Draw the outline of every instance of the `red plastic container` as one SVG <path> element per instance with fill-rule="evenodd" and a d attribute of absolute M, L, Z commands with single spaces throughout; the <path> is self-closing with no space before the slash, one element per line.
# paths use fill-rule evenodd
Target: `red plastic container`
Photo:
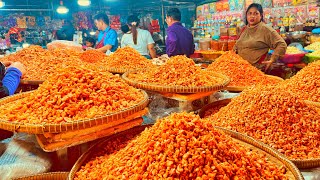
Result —
<path fill-rule="evenodd" d="M 285 54 L 283 58 L 279 60 L 282 62 L 288 64 L 293 64 L 300 63 L 305 55 L 306 54 L 307 54 L 305 51 L 304 53 L 294 54 Z"/>

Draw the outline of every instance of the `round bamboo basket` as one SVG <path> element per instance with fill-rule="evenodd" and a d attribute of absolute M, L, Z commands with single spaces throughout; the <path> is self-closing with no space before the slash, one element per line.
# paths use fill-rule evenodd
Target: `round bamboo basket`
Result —
<path fill-rule="evenodd" d="M 138 72 L 136 71 L 130 71 L 123 74 L 122 77 L 128 84 L 137 88 L 138 88 L 151 91 L 177 93 L 187 93 L 185 94 L 200 93 L 213 91 L 217 91 L 222 89 L 229 84 L 230 80 L 230 78 L 224 75 L 217 73 L 211 73 L 215 76 L 219 78 L 223 79 L 223 83 L 217 84 L 213 86 L 191 87 L 177 86 L 169 86 L 159 85 L 155 84 L 138 82 L 127 77 L 129 75 L 127 74 Z"/>
<path fill-rule="evenodd" d="M 38 174 L 30 176 L 20 177 L 21 178 L 16 178 L 13 180 L 63 180 L 67 179 L 69 173 L 67 172 L 53 172 L 49 173 L 46 173 Z"/>
<path fill-rule="evenodd" d="M 199 114 L 200 117 L 203 118 L 205 117 L 205 113 L 209 110 L 216 107 L 217 106 L 224 106 L 228 105 L 231 101 L 231 99 L 225 99 L 217 101 L 216 101 L 206 105 L 200 109 Z"/>
<path fill-rule="evenodd" d="M 238 136 L 242 138 L 242 140 L 247 141 L 245 142 L 255 141 L 260 144 L 262 144 L 259 146 L 264 146 L 270 150 L 275 151 L 273 152 L 279 154 L 286 159 L 290 160 L 293 164 L 295 164 L 297 168 L 302 169 L 306 169 L 320 167 L 320 158 L 316 158 L 303 160 L 299 159 L 291 159 L 287 157 L 281 153 L 276 150 L 277 149 L 272 148 L 268 145 L 258 140 L 255 140 L 255 139 L 241 133 L 236 132 L 231 130 L 219 127 L 216 127 L 226 132 L 228 132 L 232 135 L 230 136 Z"/>
<path fill-rule="evenodd" d="M 0 129 L 16 132 L 24 132 L 32 134 L 56 133 L 78 130 L 92 127 L 97 125 L 106 124 L 126 117 L 142 110 L 147 106 L 149 101 L 147 93 L 141 89 L 141 91 L 144 95 L 144 99 L 136 105 L 126 109 L 116 112 L 104 115 L 89 119 L 80 120 L 72 122 L 65 122 L 58 124 L 36 124 L 16 122 L 11 122 L 0 118 Z M 28 96 L 29 94 L 35 91 L 29 91 L 31 92 L 22 93 L 12 96 L 7 97 L 0 100 L 0 105 L 3 105 L 7 103 L 12 102 L 17 100 Z"/>
<path fill-rule="evenodd" d="M 111 73 L 116 74 L 123 74 L 127 72 L 141 69 L 145 69 L 143 68 L 129 69 L 125 68 L 121 68 L 109 67 L 105 67 L 105 69 Z"/>
<path fill-rule="evenodd" d="M 224 89 L 232 92 L 241 92 L 245 89 L 249 88 L 251 86 L 228 86 Z M 265 75 L 268 77 L 276 80 L 283 81 L 285 81 L 281 78 L 276 76 L 269 75 Z"/>
<path fill-rule="evenodd" d="M 217 127 L 216 129 L 220 130 L 229 135 L 238 143 L 242 146 L 248 147 L 250 150 L 255 151 L 259 153 L 264 153 L 266 154 L 268 159 L 273 162 L 279 167 L 283 166 L 287 169 L 286 173 L 287 177 L 291 180 L 302 180 L 304 179 L 298 168 L 290 161 L 288 159 L 278 152 L 267 146 L 247 136 L 231 131 L 221 128 Z M 99 142 L 93 146 L 85 153 L 80 157 L 71 170 L 68 176 L 68 179 L 70 180 L 74 179 L 76 174 L 80 169 L 80 168 L 88 162 L 93 158 L 95 158 L 96 157 L 92 155 L 98 150 L 105 146 L 111 138 L 115 138 L 113 136 Z M 124 135 L 125 133 L 129 133 L 133 131 L 138 132 L 142 132 L 142 130 L 146 127 L 138 127 L 142 129 L 140 129 L 136 128 L 116 135 L 115 136 Z"/>
<path fill-rule="evenodd" d="M 20 84 L 27 85 L 39 85 L 43 83 L 45 81 L 43 80 L 26 80 L 22 79 L 20 82 Z"/>
<path fill-rule="evenodd" d="M 304 180 L 303 176 L 299 170 L 295 165 L 295 164 L 288 159 L 282 154 L 276 150 L 265 144 L 250 137 L 240 133 L 234 131 L 219 127 L 214 127 L 219 130 L 220 130 L 229 135 L 233 138 L 239 141 L 245 143 L 243 144 L 253 150 L 258 150 L 258 151 L 266 153 L 268 158 L 273 162 L 275 162 L 278 166 L 279 168 L 282 164 L 286 167 L 287 171 L 287 177 L 288 175 L 289 179 Z"/>
<path fill-rule="evenodd" d="M 119 133 L 108 137 L 98 142 L 90 148 L 89 147 L 88 151 L 83 154 L 76 162 L 72 168 L 68 176 L 68 178 L 69 180 L 74 179 L 75 176 L 82 166 L 88 162 L 93 158 L 94 158 L 97 153 L 103 149 L 108 142 L 115 138 L 129 134 L 136 135 L 140 134 L 145 128 L 150 127 L 150 125 L 142 125 L 144 126 L 135 127 L 133 128 Z"/>

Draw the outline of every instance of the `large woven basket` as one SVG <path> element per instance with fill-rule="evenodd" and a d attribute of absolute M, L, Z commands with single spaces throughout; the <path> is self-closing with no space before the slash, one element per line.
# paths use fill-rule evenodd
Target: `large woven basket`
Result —
<path fill-rule="evenodd" d="M 39 85 L 43 83 L 45 81 L 43 80 L 26 80 L 22 79 L 20 82 L 20 84 L 29 85 Z"/>
<path fill-rule="evenodd" d="M 295 165 L 287 159 L 281 154 L 269 147 L 247 136 L 231 131 L 221 128 L 215 128 L 222 131 L 229 135 L 237 142 L 241 145 L 249 148 L 254 151 L 258 151 L 258 152 L 267 154 L 268 159 L 273 162 L 279 167 L 284 166 L 287 170 L 287 176 L 288 176 L 290 180 L 302 180 L 304 179 L 302 175 Z M 90 159 L 94 158 L 93 154 L 101 147 L 106 146 L 104 145 L 114 137 L 109 137 L 109 138 L 97 143 L 97 144 L 93 146 L 85 153 L 80 157 L 71 170 L 68 176 L 68 179 L 71 180 L 75 178 L 75 174 L 79 171 L 81 167 L 87 163 Z M 144 127 L 140 127 L 141 129 L 135 128 L 117 135 L 115 136 L 121 135 L 135 131 L 137 132 L 142 131 Z"/>
<path fill-rule="evenodd" d="M 136 105 L 132 107 L 113 113 L 108 114 L 94 118 L 90 119 L 86 119 L 72 122 L 66 122 L 58 124 L 36 124 L 16 122 L 11 122 L 6 120 L 0 119 L 0 129 L 4 129 L 9 131 L 18 132 L 24 132 L 34 134 L 42 134 L 47 132 L 52 133 L 56 133 L 74 130 L 84 129 L 98 125 L 105 124 L 115 121 L 119 119 L 122 119 L 132 114 L 140 111 L 144 109 L 148 104 L 149 99 L 147 93 L 141 89 L 141 91 L 144 95 L 144 99 Z M 0 102 L 0 106 L 10 102 L 26 97 L 34 91 L 29 91 L 31 92 L 21 93 L 16 95 L 1 99 Z"/>
<path fill-rule="evenodd" d="M 143 89 L 151 91 L 163 92 L 178 93 L 200 93 L 204 92 L 217 91 L 221 89 L 222 89 L 229 84 L 230 80 L 230 78 L 224 75 L 218 73 L 214 73 L 212 72 L 213 75 L 219 78 L 223 79 L 223 83 L 217 84 L 213 86 L 191 87 L 177 86 L 169 86 L 159 85 L 148 83 L 138 82 L 127 77 L 129 73 L 135 73 L 139 71 L 130 71 L 123 74 L 122 77 L 128 84 L 137 88 Z"/>
<path fill-rule="evenodd" d="M 245 89 L 249 88 L 251 86 L 227 86 L 227 87 L 223 89 L 233 92 L 241 92 Z M 283 81 L 283 79 L 279 77 L 270 75 L 265 75 L 268 77 L 272 79 L 279 80 L 279 81 Z"/>
<path fill-rule="evenodd" d="M 261 144 L 258 146 L 264 146 L 270 151 L 272 150 L 273 152 L 278 154 L 282 156 L 280 157 L 285 157 L 285 159 L 289 159 L 292 162 L 300 169 L 304 169 L 320 167 L 320 158 L 308 159 L 304 160 L 292 159 L 288 158 L 284 155 L 276 150 L 277 149 L 272 148 L 268 145 L 267 145 L 260 141 L 250 137 L 241 133 L 235 132 L 235 131 L 219 127 L 217 127 L 217 128 L 229 133 L 232 136 L 237 136 L 239 137 L 246 142 L 255 141 L 255 143 Z"/>
<path fill-rule="evenodd" d="M 111 73 L 116 74 L 123 74 L 130 71 L 141 69 L 141 68 L 132 69 L 122 68 L 109 67 L 105 67 L 105 69 Z"/>
<path fill-rule="evenodd" d="M 250 137 L 234 131 L 219 127 L 215 127 L 215 128 L 224 132 L 229 135 L 233 138 L 240 141 L 244 142 L 246 144 L 245 147 L 249 145 L 250 149 L 258 150 L 267 153 L 267 157 L 270 158 L 271 161 L 276 162 L 279 166 L 284 165 L 286 168 L 290 173 L 288 174 L 291 180 L 292 179 L 302 180 L 304 179 L 301 173 L 294 163 L 293 163 L 282 154 L 280 153 L 276 150 L 265 144 Z"/>
<path fill-rule="evenodd" d="M 49 173 L 46 173 L 38 174 L 30 176 L 20 177 L 21 178 L 16 178 L 13 180 L 63 180 L 67 179 L 69 173 L 67 172 L 53 172 Z"/>
<path fill-rule="evenodd" d="M 74 179 L 74 178 L 76 174 L 84 164 L 85 164 L 93 158 L 94 158 L 97 153 L 98 152 L 110 141 L 115 138 L 126 135 L 127 134 L 137 135 L 141 133 L 145 128 L 150 127 L 150 125 L 142 125 L 144 126 L 135 127 L 133 128 L 119 133 L 108 137 L 100 141 L 90 148 L 89 147 L 88 151 L 83 154 L 76 162 L 72 168 L 68 176 L 68 179 Z"/>

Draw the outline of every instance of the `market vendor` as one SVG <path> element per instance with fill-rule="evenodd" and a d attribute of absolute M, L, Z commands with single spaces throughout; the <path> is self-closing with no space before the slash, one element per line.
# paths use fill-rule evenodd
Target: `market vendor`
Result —
<path fill-rule="evenodd" d="M 137 16 L 133 15 L 132 15 L 128 17 L 127 21 L 130 31 L 124 34 L 121 40 L 121 47 L 123 47 L 128 46 L 133 48 L 139 52 L 142 56 L 144 56 L 149 59 L 154 58 L 156 58 L 156 52 L 154 48 L 154 42 L 150 32 L 149 31 L 138 28 L 140 20 L 139 20 Z"/>
<path fill-rule="evenodd" d="M 74 37 L 75 30 L 71 22 L 72 21 L 66 20 L 64 20 L 64 23 L 61 29 L 57 31 L 57 36 L 58 40 L 62 40 L 73 41 L 73 35 Z"/>
<path fill-rule="evenodd" d="M 0 63 L 0 98 L 7 97 L 5 96 L 13 95 L 18 87 L 18 84 L 19 86 L 21 75 L 22 77 L 25 72 L 25 68 L 24 65 L 19 62 L 13 62 L 15 63 L 9 62 L 2 62 L 4 63 Z"/>
<path fill-rule="evenodd" d="M 263 21 L 263 10 L 261 5 L 256 3 L 252 3 L 248 8 L 246 12 L 246 20 L 245 18 L 246 26 L 241 30 L 240 36 L 235 45 L 234 49 L 240 56 L 248 61 L 255 66 L 261 64 L 261 63 L 266 64 L 265 70 L 268 70 L 272 63 L 276 61 L 277 59 L 285 54 L 287 46 L 284 40 L 273 28 L 266 25 Z M 270 61 L 265 61 L 265 58 L 269 50 L 270 49 L 275 50 L 271 57 Z"/>
<path fill-rule="evenodd" d="M 173 9 L 169 9 L 166 16 L 166 20 L 165 20 L 168 25 L 169 26 L 167 30 L 166 48 L 166 52 L 171 58 L 171 56 L 180 55 L 186 55 L 187 57 L 191 57 L 189 56 L 194 53 L 194 47 L 195 49 L 193 36 L 192 34 L 189 30 L 182 26 L 181 21 L 180 23 L 181 18 L 181 14 L 180 10 L 176 8 L 171 8 Z"/>
<path fill-rule="evenodd" d="M 113 52 L 118 48 L 118 44 L 117 33 L 116 31 L 110 28 L 109 23 L 109 19 L 107 15 L 102 13 L 100 14 L 99 14 L 94 17 L 94 21 L 96 26 L 100 32 L 99 31 L 98 39 L 96 47 L 96 49 L 105 53 L 106 52 L 109 50 L 112 52 Z"/>

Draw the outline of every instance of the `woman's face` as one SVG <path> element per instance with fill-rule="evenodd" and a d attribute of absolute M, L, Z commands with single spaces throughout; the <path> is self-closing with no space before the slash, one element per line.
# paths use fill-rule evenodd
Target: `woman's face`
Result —
<path fill-rule="evenodd" d="M 253 7 L 249 9 L 246 15 L 247 17 L 247 21 L 249 25 L 249 26 L 253 26 L 259 23 L 260 21 L 261 23 L 262 15 L 258 10 L 257 8 Z"/>

